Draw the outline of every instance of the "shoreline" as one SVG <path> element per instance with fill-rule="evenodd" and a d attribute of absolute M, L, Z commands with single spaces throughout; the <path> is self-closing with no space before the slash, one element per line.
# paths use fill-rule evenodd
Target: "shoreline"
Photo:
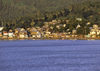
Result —
<path fill-rule="evenodd" d="M 19 38 L 19 39 L 14 38 L 8 39 L 10 38 L 3 39 L 5 38 L 0 38 L 0 40 L 100 40 L 100 38 L 67 38 L 57 39 L 53 38 L 55 39 L 45 38 L 35 39 L 33 38 L 34 39 L 30 38 L 26 38 L 28 39 L 23 38 Z"/>

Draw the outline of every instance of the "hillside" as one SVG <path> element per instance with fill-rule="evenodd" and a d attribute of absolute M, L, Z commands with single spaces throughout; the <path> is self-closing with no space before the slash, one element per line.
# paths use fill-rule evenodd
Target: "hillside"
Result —
<path fill-rule="evenodd" d="M 72 26 L 68 27 L 72 30 L 72 28 L 74 28 L 73 24 L 74 25 L 77 24 L 77 21 L 75 21 L 75 18 L 80 17 L 85 20 L 81 23 L 87 23 L 85 22 L 89 21 L 93 24 L 95 23 L 99 24 L 100 22 L 99 18 L 100 18 L 99 16 L 100 12 L 100 1 L 98 0 L 69 0 L 71 1 L 67 0 L 0 0 L 0 26 L 4 26 L 5 28 L 5 30 L 13 29 L 21 27 L 25 28 L 29 27 L 36 26 L 42 27 L 44 24 L 44 22 L 48 22 L 56 19 L 60 20 L 67 19 L 71 20 L 70 24 L 72 25 Z"/>
<path fill-rule="evenodd" d="M 32 16 L 38 12 L 49 12 L 62 9 L 63 8 L 65 8 L 69 6 L 69 5 L 75 3 L 73 4 L 78 3 L 85 1 L 88 1 L 86 0 L 69 0 L 71 1 L 67 0 L 0 0 L 0 17 L 6 19 L 11 19 L 22 16 Z"/>

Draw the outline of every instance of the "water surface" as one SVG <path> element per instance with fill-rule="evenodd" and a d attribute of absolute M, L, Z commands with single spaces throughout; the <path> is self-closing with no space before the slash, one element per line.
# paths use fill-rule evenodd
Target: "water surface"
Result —
<path fill-rule="evenodd" d="M 98 40 L 89 41 L 85 40 L 35 40 L 37 41 L 31 40 L 23 40 L 21 41 L 0 41 L 0 71 L 100 71 L 100 41 Z"/>

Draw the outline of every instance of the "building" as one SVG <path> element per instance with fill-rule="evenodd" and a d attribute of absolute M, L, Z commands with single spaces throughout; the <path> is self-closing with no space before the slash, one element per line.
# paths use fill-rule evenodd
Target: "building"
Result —
<path fill-rule="evenodd" d="M 3 34 L 2 33 L 2 29 L 3 31 L 4 27 L 0 27 L 0 38 L 2 38 Z"/>
<path fill-rule="evenodd" d="M 93 38 L 99 37 L 100 35 L 100 30 L 98 26 L 99 25 L 94 24 L 96 25 L 93 25 L 92 29 L 90 31 L 89 35 Z"/>
<path fill-rule="evenodd" d="M 0 31 L 2 31 L 4 28 L 5 27 L 0 27 Z"/>
<path fill-rule="evenodd" d="M 30 29 L 31 38 L 41 38 L 42 36 L 40 32 L 35 28 L 34 27 Z"/>
<path fill-rule="evenodd" d="M 0 32 L 0 38 L 2 38 L 3 34 L 2 36 L 2 32 Z"/>
<path fill-rule="evenodd" d="M 8 32 L 7 31 L 3 31 L 3 39 L 7 39 L 8 37 Z"/>
<path fill-rule="evenodd" d="M 27 39 L 28 38 L 27 31 L 23 28 L 22 27 L 19 33 L 19 38 L 22 39 Z"/>
<path fill-rule="evenodd" d="M 9 30 L 8 34 L 8 38 L 11 39 L 15 38 L 14 37 L 14 34 L 12 30 Z"/>

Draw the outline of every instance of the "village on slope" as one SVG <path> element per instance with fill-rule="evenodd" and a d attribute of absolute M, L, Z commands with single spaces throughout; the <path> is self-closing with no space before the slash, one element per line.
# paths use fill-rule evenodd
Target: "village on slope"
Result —
<path fill-rule="evenodd" d="M 0 27 L 0 39 L 3 40 L 13 40 L 28 39 L 35 39 L 33 40 L 42 39 L 52 39 L 50 40 L 57 39 L 81 39 L 79 40 L 86 39 L 84 40 L 91 39 L 100 39 L 100 27 L 96 24 L 95 24 L 91 27 L 89 27 L 90 31 L 88 34 L 83 34 L 85 35 L 81 34 L 77 34 L 77 29 L 82 28 L 80 24 L 77 24 L 76 29 L 71 30 L 73 31 L 68 31 L 71 29 L 67 28 L 69 29 L 66 29 L 66 32 L 62 30 L 63 31 L 59 32 L 61 29 L 62 28 L 66 28 L 69 23 L 70 25 L 69 20 L 53 20 L 49 22 L 44 22 L 44 26 L 42 27 L 31 27 L 26 29 L 22 28 L 16 28 L 15 30 L 9 29 L 9 31 L 2 30 L 4 29 L 4 27 Z M 77 21 L 82 21 L 82 18 L 76 18 Z M 63 24 L 59 24 L 62 22 L 63 22 L 63 21 L 67 23 Z M 89 25 L 92 23 L 88 22 L 85 24 Z M 55 32 L 54 29 L 59 29 L 55 31 L 57 32 Z M 86 32 L 88 30 L 82 30 Z"/>

